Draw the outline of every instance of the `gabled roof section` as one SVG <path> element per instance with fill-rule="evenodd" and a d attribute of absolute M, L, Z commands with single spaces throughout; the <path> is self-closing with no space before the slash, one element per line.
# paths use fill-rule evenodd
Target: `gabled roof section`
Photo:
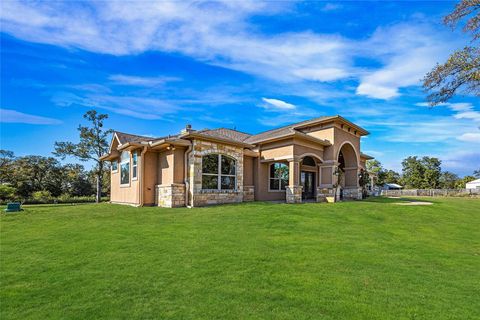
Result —
<path fill-rule="evenodd" d="M 129 142 L 131 143 L 135 143 L 146 142 L 156 140 L 160 138 L 157 138 L 151 137 L 136 135 L 130 134 L 117 131 L 115 131 L 114 136 L 116 136 L 120 144 L 124 144 Z"/>
<path fill-rule="evenodd" d="M 195 132 L 203 135 L 210 136 L 213 138 L 218 138 L 235 141 L 236 142 L 242 142 L 242 143 L 252 135 L 232 129 L 224 128 L 219 128 L 217 129 L 208 129 L 196 131 Z"/>
<path fill-rule="evenodd" d="M 297 129 L 299 129 L 318 124 L 330 121 L 337 120 L 348 125 L 357 130 L 363 135 L 367 135 L 368 131 L 354 124 L 342 117 L 338 115 L 334 116 L 324 116 L 311 119 L 270 130 L 251 136 L 244 141 L 248 143 L 254 144 L 266 141 L 272 140 L 293 134 L 296 132 L 301 132 Z"/>

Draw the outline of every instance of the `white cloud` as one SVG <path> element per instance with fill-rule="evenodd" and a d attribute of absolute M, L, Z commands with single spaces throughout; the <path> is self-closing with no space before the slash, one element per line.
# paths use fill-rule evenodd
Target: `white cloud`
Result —
<path fill-rule="evenodd" d="M 419 84 L 422 77 L 436 61 L 442 60 L 455 45 L 455 41 L 446 41 L 445 33 L 423 24 L 419 20 L 378 29 L 370 36 L 364 39 L 350 39 L 337 34 L 322 34 L 309 31 L 271 34 L 261 34 L 249 18 L 255 15 L 272 15 L 294 6 L 294 2 L 265 2 L 251 1 L 229 1 L 209 2 L 197 1 L 127 2 L 115 1 L 80 3 L 76 2 L 32 2 L 4 1 L 1 15 L 2 31 L 24 40 L 86 50 L 94 52 L 117 55 L 137 54 L 147 51 L 176 52 L 210 64 L 225 67 L 281 82 L 328 82 L 346 79 L 360 79 L 357 94 L 379 99 L 390 99 L 399 95 L 400 88 Z M 122 82 L 138 85 L 146 85 L 161 79 L 138 79 L 132 76 L 123 76 Z M 373 59 L 373 65 L 382 65 L 366 69 L 356 64 L 357 58 Z M 338 9 L 338 3 L 326 3 L 323 9 L 330 10 Z"/>
<path fill-rule="evenodd" d="M 262 105 L 265 109 L 276 110 L 292 110 L 296 109 L 296 106 L 294 105 L 281 100 L 269 98 L 262 98 L 262 99 L 266 104 Z"/>
<path fill-rule="evenodd" d="M 342 8 L 342 5 L 338 3 L 326 3 L 321 9 L 321 11 L 327 12 L 332 11 L 334 11 Z"/>
<path fill-rule="evenodd" d="M 465 133 L 458 137 L 458 140 L 463 141 L 476 143 L 480 143 L 480 133 Z"/>
<path fill-rule="evenodd" d="M 370 38 L 366 40 L 360 50 L 368 52 L 382 63 L 382 67 L 371 70 L 360 76 L 360 83 L 357 89 L 357 94 L 373 98 L 388 100 L 400 96 L 399 88 L 420 85 L 423 77 L 438 62 L 443 61 L 457 44 L 457 41 L 445 41 L 446 34 L 434 29 L 428 25 L 416 23 L 394 25 L 386 28 L 379 27 Z"/>
<path fill-rule="evenodd" d="M 173 77 L 146 77 L 126 75 L 118 74 L 110 75 L 109 79 L 113 81 L 114 83 L 124 85 L 137 86 L 141 86 L 150 87 L 162 85 L 168 82 L 181 80 L 179 78 Z"/>
<path fill-rule="evenodd" d="M 51 118 L 33 115 L 9 109 L 5 109 L 1 108 L 0 111 L 0 122 L 5 123 L 22 123 L 26 124 L 45 125 L 53 125 L 63 123 L 60 120 Z"/>

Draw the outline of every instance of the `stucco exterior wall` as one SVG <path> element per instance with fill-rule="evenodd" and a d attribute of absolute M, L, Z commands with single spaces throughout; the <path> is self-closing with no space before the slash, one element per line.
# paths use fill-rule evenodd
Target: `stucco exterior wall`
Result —
<path fill-rule="evenodd" d="M 130 167 L 130 181 L 129 185 L 122 186 L 120 183 L 120 165 L 119 163 L 117 172 L 111 172 L 111 194 L 110 201 L 114 203 L 123 203 L 135 205 L 139 204 L 139 198 L 138 186 L 139 188 L 138 180 L 132 180 L 132 170 Z M 140 156 L 138 156 L 138 170 L 140 170 Z M 130 154 L 130 165 L 132 160 L 131 153 Z"/>
<path fill-rule="evenodd" d="M 254 186 L 254 182 L 253 175 L 254 177 L 253 167 L 254 163 L 253 162 L 253 157 L 245 156 L 244 157 L 243 165 L 244 167 L 243 171 L 244 175 L 244 186 Z"/>
<path fill-rule="evenodd" d="M 269 190 L 269 177 L 270 163 L 263 163 L 260 161 L 256 161 L 256 178 L 257 176 L 255 187 L 255 200 L 264 201 L 278 201 L 286 199 L 286 190 Z M 279 162 L 288 165 L 288 161 L 277 161 Z"/>
<path fill-rule="evenodd" d="M 155 205 L 155 186 L 157 185 L 158 177 L 158 153 L 149 151 L 144 154 L 144 169 L 143 173 L 144 181 L 144 197 L 143 199 L 144 205 Z"/>

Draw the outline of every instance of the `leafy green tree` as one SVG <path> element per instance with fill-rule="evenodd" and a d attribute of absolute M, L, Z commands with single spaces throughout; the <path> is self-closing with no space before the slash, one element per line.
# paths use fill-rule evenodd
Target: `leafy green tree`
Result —
<path fill-rule="evenodd" d="M 475 170 L 473 173 L 473 176 L 476 178 L 480 178 L 480 169 L 477 169 L 479 170 Z"/>
<path fill-rule="evenodd" d="M 107 152 L 109 147 L 108 136 L 114 131 L 110 130 L 103 130 L 103 121 L 108 118 L 108 114 L 100 114 L 95 110 L 89 110 L 83 117 L 90 123 L 90 126 L 85 126 L 79 125 L 78 129 L 80 138 L 78 143 L 68 142 L 55 142 L 55 150 L 54 155 L 65 159 L 66 156 L 73 156 L 82 161 L 92 161 L 95 163 L 96 191 L 96 201 L 97 203 L 101 201 L 102 188 L 105 169 L 104 163 L 98 159 Z"/>
<path fill-rule="evenodd" d="M 18 157 L 12 165 L 12 171 L 10 181 L 13 187 L 17 188 L 18 195 L 24 197 L 29 197 L 34 192 L 44 190 L 48 191 L 55 196 L 59 196 L 62 192 L 61 188 L 63 177 L 62 167 L 56 159 L 52 157 L 32 156 Z"/>
<path fill-rule="evenodd" d="M 457 180 L 455 187 L 457 189 L 464 189 L 466 187 L 466 183 L 470 182 L 476 179 L 472 176 L 465 176 L 464 178 Z"/>
<path fill-rule="evenodd" d="M 440 168 L 441 162 L 438 158 L 428 157 L 419 158 L 415 156 L 411 156 L 403 160 L 402 163 L 403 168 L 402 171 L 403 173 L 401 183 L 405 185 L 408 188 L 416 188 L 423 189 L 434 188 L 438 188 L 440 184 L 441 166 Z"/>
<path fill-rule="evenodd" d="M 480 48 L 475 44 L 480 38 L 480 0 L 463 0 L 456 5 L 453 12 L 448 15 L 443 19 L 443 23 L 454 30 L 460 22 L 466 19 L 463 28 L 463 32 L 472 34 L 471 45 L 465 47 L 461 50 L 454 52 L 445 63 L 436 65 L 423 79 L 423 87 L 428 94 L 427 99 L 432 106 L 445 102 L 452 98 L 455 94 L 461 91 L 480 97 Z"/>
<path fill-rule="evenodd" d="M 375 159 L 369 160 L 366 163 L 366 165 L 367 171 L 377 177 L 374 180 L 376 185 L 383 185 L 382 173 L 384 169 L 383 168 L 382 164 L 378 160 Z"/>
<path fill-rule="evenodd" d="M 392 183 L 399 184 L 401 179 L 401 178 L 400 174 L 393 170 L 385 170 L 382 174 L 382 178 L 385 184 L 386 183 Z"/>
<path fill-rule="evenodd" d="M 0 183 L 4 183 L 9 182 L 10 179 L 12 174 L 12 163 L 14 162 L 15 158 L 14 153 L 11 151 L 1 149 L 0 152 Z"/>
<path fill-rule="evenodd" d="M 0 200 L 4 201 L 7 200 L 12 200 L 15 198 L 16 190 L 15 188 L 7 185 L 1 184 L 0 185 Z"/>
<path fill-rule="evenodd" d="M 443 189 L 454 189 L 459 178 L 456 174 L 446 171 L 444 172 L 442 172 L 440 178 L 440 187 Z"/>

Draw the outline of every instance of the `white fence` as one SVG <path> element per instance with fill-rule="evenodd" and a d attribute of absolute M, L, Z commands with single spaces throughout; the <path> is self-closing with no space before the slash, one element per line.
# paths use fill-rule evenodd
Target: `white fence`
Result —
<path fill-rule="evenodd" d="M 403 190 L 382 190 L 381 193 L 382 196 L 396 197 L 405 196 L 429 196 L 433 197 L 438 196 L 453 196 L 451 197 L 460 196 L 480 196 L 480 189 L 407 189 Z"/>

